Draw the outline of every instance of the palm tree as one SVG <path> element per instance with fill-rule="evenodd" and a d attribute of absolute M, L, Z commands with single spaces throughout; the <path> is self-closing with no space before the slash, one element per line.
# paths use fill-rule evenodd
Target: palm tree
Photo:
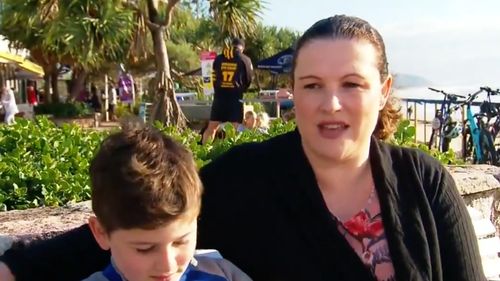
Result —
<path fill-rule="evenodd" d="M 80 74 L 79 84 L 83 84 L 86 72 L 99 68 L 108 61 L 118 61 L 122 59 L 127 50 L 127 45 L 134 29 L 133 12 L 124 9 L 120 0 L 30 0 L 23 1 L 11 0 L 4 0 L 4 9 L 2 13 L 1 29 L 3 34 L 18 47 L 29 49 L 32 58 L 44 68 L 45 74 L 45 90 L 48 94 L 52 85 L 54 101 L 58 101 L 57 81 L 58 71 L 56 66 L 58 62 L 72 65 L 75 72 Z"/>
<path fill-rule="evenodd" d="M 4 0 L 2 4 L 0 28 L 4 36 L 10 41 L 12 46 L 19 49 L 24 48 L 30 51 L 30 55 L 33 60 L 44 68 L 45 77 L 44 75 L 45 85 L 45 92 L 49 93 L 50 89 L 52 73 L 57 62 L 57 53 L 48 51 L 43 49 L 42 44 L 45 36 L 44 29 L 51 24 L 54 17 L 57 12 L 57 1 L 48 1 L 28 0 L 24 1 L 8 0 Z M 56 87 L 53 92 L 53 97 L 57 102 L 59 95 Z M 46 94 L 48 103 L 52 97 Z"/>
<path fill-rule="evenodd" d="M 263 9 L 263 4 L 266 2 L 255 0 L 209 0 L 210 4 L 209 9 L 214 20 L 220 28 L 221 34 L 224 39 L 231 37 L 238 37 L 243 38 L 247 37 L 255 32 L 260 17 Z"/>
<path fill-rule="evenodd" d="M 153 120 L 159 120 L 168 125 L 175 125 L 182 127 L 186 124 L 186 120 L 175 98 L 174 87 L 166 44 L 169 26 L 172 20 L 174 8 L 179 4 L 180 0 L 37 0 L 19 1 L 15 0 L 2 0 L 13 7 L 4 18 L 14 18 L 6 25 L 2 24 L 2 29 L 13 30 L 7 38 L 31 50 L 33 54 L 40 54 L 41 59 L 36 62 L 44 61 L 43 65 L 54 65 L 59 60 L 69 60 L 84 70 L 96 68 L 107 59 L 120 57 L 119 42 L 128 34 L 123 25 L 116 26 L 119 20 L 113 21 L 113 13 L 123 13 L 119 8 L 123 5 L 134 12 L 135 26 L 133 34 L 127 39 L 130 44 L 129 56 L 134 60 L 147 55 L 147 31 L 151 36 L 156 68 L 156 85 L 154 101 Z M 220 30 L 220 40 L 233 36 L 244 37 L 252 33 L 263 8 L 261 0 L 207 0 L 210 13 Z M 47 68 L 47 73 L 55 73 L 54 68 Z M 114 32 L 119 33 L 117 38 L 109 37 Z M 104 7 L 104 13 L 95 7 Z M 200 0 L 190 1 L 195 3 Z"/>
<path fill-rule="evenodd" d="M 173 81 L 171 77 L 170 65 L 168 55 L 165 38 L 166 31 L 171 22 L 172 15 L 174 7 L 178 4 L 180 0 L 169 0 L 165 7 L 166 11 L 164 17 L 161 17 L 159 12 L 160 4 L 158 0 L 146 0 L 147 4 L 147 11 L 148 19 L 146 23 L 152 37 L 154 53 L 156 60 L 156 66 L 157 70 L 156 77 L 156 84 L 157 86 L 155 98 L 155 106 L 153 112 L 153 116 L 152 120 L 158 120 L 168 125 L 174 124 L 183 128 L 186 124 L 186 119 L 175 97 L 175 90 Z"/>
<path fill-rule="evenodd" d="M 135 9 L 137 13 L 138 26 L 143 28 L 138 28 L 136 34 L 134 42 L 139 41 L 144 44 L 145 27 L 149 30 L 152 39 L 157 72 L 156 77 L 156 86 L 152 116 L 152 121 L 158 120 L 168 125 L 177 125 L 179 128 L 185 126 L 186 120 L 175 97 L 175 91 L 171 73 L 168 53 L 166 45 L 166 35 L 173 16 L 173 10 L 181 0 L 171 0 L 167 1 L 153 0 L 148 0 L 138 1 L 128 0 L 127 4 Z M 224 36 L 239 36 L 244 37 L 255 29 L 255 26 L 262 9 L 262 5 L 260 0 L 209 0 L 210 8 L 212 12 L 214 19 L 221 28 L 221 34 Z M 134 49 L 136 53 L 144 53 L 143 44 L 134 44 Z"/>
<path fill-rule="evenodd" d="M 134 15 L 132 11 L 124 7 L 121 0 L 59 0 L 59 11 L 54 21 L 47 30 L 44 42 L 44 50 L 57 52 L 59 60 L 65 57 L 70 59 L 68 63 L 72 65 L 73 75 L 73 81 L 71 89 L 70 99 L 74 99 L 83 88 L 88 74 L 101 68 L 110 63 L 118 63 L 126 58 L 133 32 L 135 28 Z"/>

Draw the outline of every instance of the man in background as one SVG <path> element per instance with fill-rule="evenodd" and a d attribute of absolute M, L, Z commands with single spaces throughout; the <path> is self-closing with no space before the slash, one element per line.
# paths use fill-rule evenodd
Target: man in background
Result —
<path fill-rule="evenodd" d="M 244 92 L 248 89 L 252 81 L 253 69 L 251 59 L 243 53 L 245 45 L 243 40 L 237 38 L 233 39 L 231 48 L 224 49 L 222 54 L 217 55 L 213 63 L 213 73 L 214 97 L 212 105 L 210 119 L 207 127 L 203 134 L 202 142 L 204 143 L 212 141 L 217 130 L 220 124 L 224 122 L 231 122 L 235 128 L 242 122 L 243 116 L 243 104 L 241 100 Z"/>
<path fill-rule="evenodd" d="M 116 121 L 115 108 L 117 104 L 117 91 L 113 84 L 111 84 L 108 91 L 108 100 L 109 102 L 108 106 L 109 117 L 111 121 Z"/>

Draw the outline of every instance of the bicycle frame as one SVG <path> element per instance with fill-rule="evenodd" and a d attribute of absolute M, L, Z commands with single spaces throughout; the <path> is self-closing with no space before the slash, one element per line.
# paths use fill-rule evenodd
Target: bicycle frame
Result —
<path fill-rule="evenodd" d="M 443 124 L 445 118 L 444 115 L 445 109 L 446 111 L 447 96 L 445 95 L 442 102 L 441 101 L 441 105 L 440 109 L 435 112 L 435 117 L 433 118 L 439 120 L 439 127 L 435 128 L 434 125 L 435 121 L 433 119 L 432 129 L 433 131 L 430 138 L 429 143 L 428 145 L 429 149 L 434 145 L 436 140 L 434 139 L 433 141 L 433 137 L 434 138 L 440 137 L 438 143 L 438 149 L 440 150 L 442 146 L 442 140 L 443 138 L 441 137 Z M 439 133 L 440 136 L 436 135 Z"/>
<path fill-rule="evenodd" d="M 498 108 L 497 107 L 497 112 L 496 116 L 492 117 L 493 116 L 488 116 L 487 125 L 488 123 L 488 130 L 491 134 L 493 139 L 496 139 L 496 137 L 500 130 L 500 112 Z M 479 88 L 487 92 L 487 101 L 490 105 L 490 107 L 493 103 L 491 101 L 491 96 L 494 95 L 498 95 L 500 94 L 500 90 L 499 89 L 495 90 L 490 89 L 492 88 L 486 87 Z M 496 118 L 493 124 L 489 124 L 492 118 Z"/>
<path fill-rule="evenodd" d="M 482 161 L 483 159 L 482 149 L 480 143 L 480 130 L 478 126 L 475 122 L 474 116 L 471 109 L 471 105 L 472 101 L 471 102 L 467 104 L 466 114 L 467 118 L 467 121 L 472 138 L 476 153 L 476 158 L 477 156 L 478 161 Z"/>
<path fill-rule="evenodd" d="M 433 122 L 433 129 L 428 145 L 429 149 L 431 149 L 435 140 L 434 137 L 439 137 L 437 149 L 444 152 L 447 148 L 451 139 L 444 136 L 444 129 L 447 124 L 446 122 L 449 122 L 451 117 L 451 104 L 457 102 L 458 98 L 464 98 L 466 97 L 454 94 L 450 94 L 443 91 L 432 88 L 427 88 L 432 91 L 440 93 L 444 95 L 441 105 L 440 110 L 436 112 Z M 434 120 L 439 121 L 439 127 L 434 127 Z"/>
<path fill-rule="evenodd" d="M 471 94 L 465 103 L 467 105 L 466 114 L 467 118 L 467 122 L 469 126 L 469 130 L 472 137 L 474 147 L 475 147 L 476 156 L 478 161 L 483 161 L 483 155 L 481 145 L 480 143 L 481 139 L 481 135 L 479 126 L 476 123 L 474 118 L 474 114 L 472 113 L 471 106 L 472 103 L 477 96 L 477 95 L 483 91 L 483 89 L 480 89 L 479 91 L 473 94 Z"/>

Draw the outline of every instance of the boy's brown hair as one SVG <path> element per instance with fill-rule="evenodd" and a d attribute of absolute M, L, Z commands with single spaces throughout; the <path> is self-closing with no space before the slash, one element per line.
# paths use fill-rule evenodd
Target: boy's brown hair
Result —
<path fill-rule="evenodd" d="M 92 188 L 92 208 L 100 223 L 108 233 L 118 229 L 126 229 L 137 228 L 152 229 L 181 218 L 196 218 L 200 210 L 202 187 L 193 158 L 190 152 L 180 144 L 153 128 L 144 126 L 139 128 L 127 128 L 110 136 L 104 140 L 99 150 L 90 165 L 90 172 Z"/>

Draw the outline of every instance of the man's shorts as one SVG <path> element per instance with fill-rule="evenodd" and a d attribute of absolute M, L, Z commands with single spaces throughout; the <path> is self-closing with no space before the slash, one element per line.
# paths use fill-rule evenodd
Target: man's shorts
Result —
<path fill-rule="evenodd" d="M 210 121 L 226 122 L 230 122 L 241 123 L 243 119 L 243 111 L 244 107 L 243 103 L 236 99 L 227 100 L 223 99 L 219 99 L 215 98 L 212 104 L 211 110 Z"/>

